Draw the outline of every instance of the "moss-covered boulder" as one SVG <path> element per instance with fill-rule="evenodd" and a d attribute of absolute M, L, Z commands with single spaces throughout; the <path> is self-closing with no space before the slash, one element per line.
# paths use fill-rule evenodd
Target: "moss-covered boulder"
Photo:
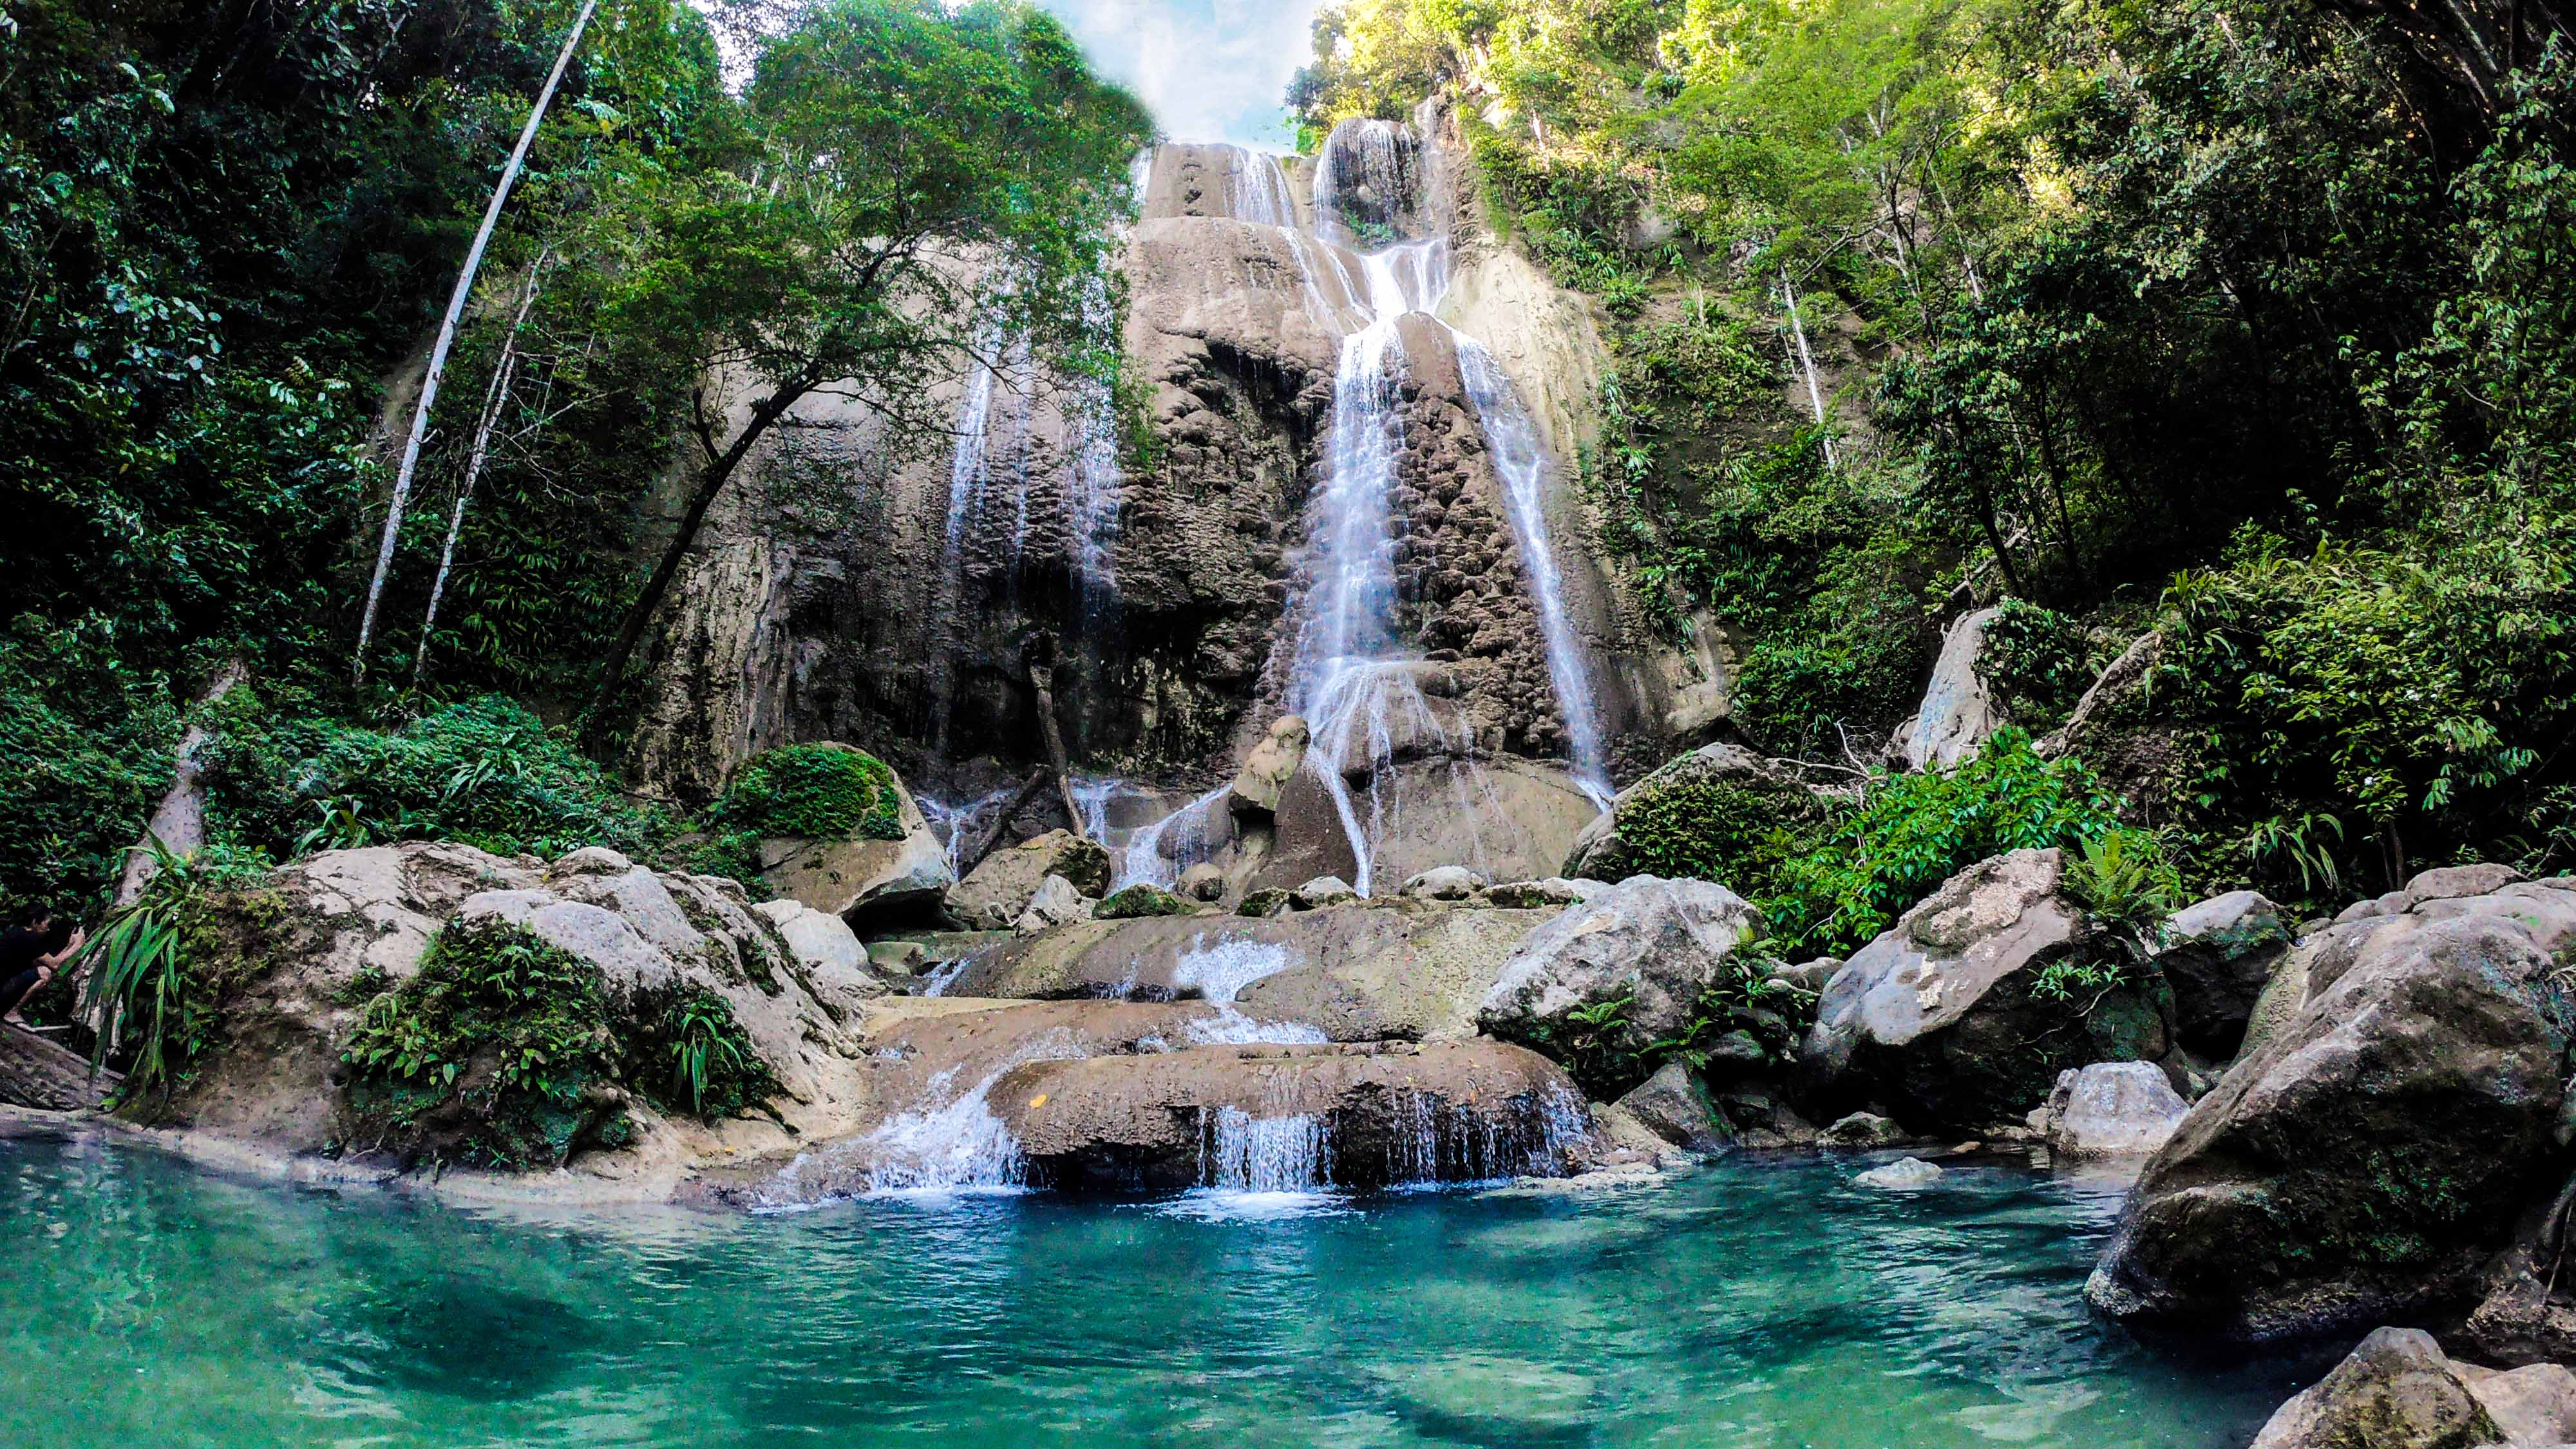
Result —
<path fill-rule="evenodd" d="M 1063 877 L 1081 896 L 1103 896 L 1112 877 L 1110 856 L 1099 843 L 1059 828 L 992 852 L 946 894 L 949 913 L 973 929 L 1009 929 L 1027 909 L 1042 883 L 1050 876 Z"/>
<path fill-rule="evenodd" d="M 928 916 L 937 911 L 956 879 L 945 848 L 892 768 L 863 751 L 834 742 L 766 750 L 741 767 L 714 813 L 731 838 L 751 842 L 761 876 L 771 893 L 844 918 L 857 926 Z"/>
<path fill-rule="evenodd" d="M 1615 882 L 1633 875 L 1709 880 L 1756 899 L 1770 894 L 1774 874 L 1782 862 L 1805 851 L 1822 817 L 1816 793 L 1787 773 L 1736 745 L 1715 743 L 1671 761 L 1619 794 L 1608 810 L 1586 827 L 1564 865 L 1565 877 Z"/>
<path fill-rule="evenodd" d="M 1199 908 L 1196 903 L 1152 884 L 1137 884 L 1118 891 L 1101 900 L 1093 912 L 1093 920 L 1117 920 L 1159 916 L 1194 915 Z"/>

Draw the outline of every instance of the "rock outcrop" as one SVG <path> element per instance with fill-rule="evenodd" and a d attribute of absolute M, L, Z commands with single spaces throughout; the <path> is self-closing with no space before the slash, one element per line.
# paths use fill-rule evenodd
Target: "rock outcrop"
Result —
<path fill-rule="evenodd" d="M 1247 753 L 1228 792 L 1227 807 L 1234 816 L 1265 818 L 1277 812 L 1282 792 L 1303 763 L 1310 740 L 1309 726 L 1303 718 L 1290 714 L 1275 721 Z"/>
<path fill-rule="evenodd" d="M 1617 881 L 1655 865 L 1629 837 L 1647 820 L 1666 833 L 1675 829 L 1675 820 L 1686 821 L 1695 844 L 1739 837 L 1758 840 L 1776 826 L 1804 819 L 1817 807 L 1814 793 L 1782 769 L 1736 745 L 1718 741 L 1668 762 L 1626 789 L 1584 827 L 1564 861 L 1564 875 Z"/>
<path fill-rule="evenodd" d="M 764 879 L 774 894 L 845 919 L 859 929 L 881 923 L 929 917 L 937 912 L 956 879 L 946 852 L 909 790 L 897 779 L 891 783 L 898 797 L 898 839 L 855 838 L 839 840 L 780 838 L 762 841 L 760 851 Z"/>
<path fill-rule="evenodd" d="M 1093 1191 L 1165 1191 L 1207 1183 L 1213 1157 L 1220 1184 L 1259 1188 L 1339 1186 L 1367 1188 L 1402 1182 L 1476 1180 L 1535 1172 L 1553 1177 L 1567 1171 L 1567 1154 L 1589 1140 L 1582 1100 L 1555 1065 L 1526 1050 L 1490 1041 L 1413 1043 L 1215 1046 L 1135 1057 L 1031 1062 L 1002 1076 L 990 1092 L 994 1111 L 1027 1155 L 1035 1182 Z M 1224 1182 L 1228 1155 L 1246 1159 L 1263 1129 L 1289 1137 L 1298 1155 L 1294 1168 L 1244 1160 L 1238 1182 Z"/>
<path fill-rule="evenodd" d="M 1949 628 L 1915 716 L 1897 730 L 1893 754 L 1911 769 L 1948 769 L 1973 756 L 2004 720 L 1977 666 L 1984 649 L 1986 628 L 2001 611 L 1999 606 L 1976 610 L 1957 619 Z"/>
<path fill-rule="evenodd" d="M 2239 1060 L 2149 1163 L 2086 1296 L 2120 1321 L 2246 1342 L 2355 1330 L 2378 1321 L 2454 1319 L 2477 1303 L 2482 1267 L 2512 1240 L 2517 1218 L 2565 1181 L 2563 1114 L 2570 1048 L 2566 1007 L 2552 972 L 2576 934 L 2576 878 L 2513 884 L 2466 897 L 2453 892 L 2497 878 L 2431 873 L 2387 903 L 2403 910 L 2360 915 L 2306 938 L 2282 967 L 2299 992 L 2296 1014 Z"/>
<path fill-rule="evenodd" d="M 1701 1150 L 1725 1145 L 1732 1134 L 1728 1124 L 1697 1077 L 1680 1061 L 1664 1063 L 1653 1075 L 1621 1097 L 1616 1105 L 1667 1143 L 1688 1149 Z"/>
<path fill-rule="evenodd" d="M 2255 1006 L 2290 944 L 2291 932 L 2274 903 L 2252 891 L 2234 891 L 2197 903 L 2169 916 L 2153 959 L 2173 991 L 2175 1036 L 2181 1045 L 2209 1060 L 2224 1062 L 2238 1051 Z"/>
<path fill-rule="evenodd" d="M 2168 1049 L 2162 1019 L 2144 991 L 2131 985 L 2086 994 L 2083 1000 L 2055 1000 L 2039 988 L 2042 969 L 2075 949 L 2083 930 L 2082 913 L 2059 894 L 2061 861 L 2056 850 L 2022 850 L 1985 860 L 1953 877 L 1835 971 L 1819 999 L 1816 1020 L 1801 1049 L 1801 1086 L 1808 1095 L 1831 1108 L 1877 1101 L 1910 1127 L 1947 1131 L 2018 1119 L 2048 1095 L 2061 1071 L 2100 1060 L 2157 1059 Z"/>

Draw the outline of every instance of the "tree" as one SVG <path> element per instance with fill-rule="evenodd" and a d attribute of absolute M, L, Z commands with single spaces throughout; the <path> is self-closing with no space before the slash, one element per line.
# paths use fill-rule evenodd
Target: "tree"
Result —
<path fill-rule="evenodd" d="M 1130 200 L 1129 161 L 1151 139 L 1151 118 L 1132 97 L 1094 77 L 1061 25 L 1025 4 L 979 0 L 950 13 L 934 0 L 828 0 L 760 55 L 745 100 L 749 146 L 732 168 L 683 176 L 639 164 L 617 179 L 623 204 L 601 207 L 588 245 L 616 255 L 603 332 L 693 368 L 694 480 L 678 527 L 627 613 L 601 675 L 593 711 L 610 697 L 722 489 L 751 449 L 802 399 L 820 392 L 849 397 L 878 409 L 896 440 L 934 437 L 944 426 L 926 407 L 931 385 L 1007 334 L 1068 355 L 1086 340 L 1085 290 L 1096 287 Z"/>

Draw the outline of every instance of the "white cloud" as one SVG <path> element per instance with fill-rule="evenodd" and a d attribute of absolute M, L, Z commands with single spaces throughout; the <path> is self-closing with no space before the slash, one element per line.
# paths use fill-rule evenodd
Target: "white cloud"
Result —
<path fill-rule="evenodd" d="M 1151 108 L 1166 134 L 1174 140 L 1224 140 L 1276 149 L 1290 145 L 1293 130 L 1282 101 L 1289 81 L 1311 53 L 1310 26 L 1319 0 L 1036 0 L 1065 23 L 1101 73 L 1129 87 Z"/>

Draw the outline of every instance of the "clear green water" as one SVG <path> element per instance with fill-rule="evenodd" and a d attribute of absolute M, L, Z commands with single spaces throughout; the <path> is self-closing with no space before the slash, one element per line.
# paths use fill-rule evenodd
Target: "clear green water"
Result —
<path fill-rule="evenodd" d="M 0 1141 L 0 1213 L 12 1255 L 0 1279 L 0 1444 L 1095 1444 L 2242 1445 L 2293 1384 L 2281 1364 L 2213 1371 L 2162 1363 L 2085 1318 L 2078 1290 L 2117 1206 L 2113 1198 L 2003 1170 L 1958 1171 L 1935 1189 L 1903 1197 L 1847 1187 L 1853 1162 L 1722 1163 L 1662 1189 L 1594 1200 L 1438 1194 L 1382 1199 L 1359 1211 L 1231 1221 L 1205 1203 L 1116 1206 L 1027 1197 L 849 1204 L 799 1216 L 754 1219 L 638 1211 L 578 1222 L 454 1209 L 372 1189 L 325 1193 L 226 1181 L 146 1154 Z"/>

